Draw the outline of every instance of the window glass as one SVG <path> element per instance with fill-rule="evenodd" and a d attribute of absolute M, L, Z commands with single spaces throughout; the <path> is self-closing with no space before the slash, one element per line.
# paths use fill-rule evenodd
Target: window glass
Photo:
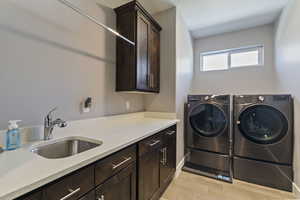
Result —
<path fill-rule="evenodd" d="M 259 65 L 259 50 L 255 50 L 253 51 L 249 51 L 237 53 L 232 53 L 231 56 L 231 67 L 239 67 L 250 66 Z"/>
<path fill-rule="evenodd" d="M 229 69 L 228 68 L 228 53 L 222 53 L 218 54 L 208 55 L 203 56 L 203 71 L 221 70 Z"/>

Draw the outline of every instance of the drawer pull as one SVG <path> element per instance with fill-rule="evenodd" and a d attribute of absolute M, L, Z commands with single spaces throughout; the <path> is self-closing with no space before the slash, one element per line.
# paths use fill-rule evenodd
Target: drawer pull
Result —
<path fill-rule="evenodd" d="M 156 145 L 160 143 L 160 140 L 158 140 L 154 141 L 154 142 L 149 144 L 150 147 L 151 145 L 151 147 Z"/>
<path fill-rule="evenodd" d="M 121 166 L 126 163 L 132 159 L 132 157 L 125 158 L 124 156 L 124 158 L 125 160 L 117 164 L 112 164 L 112 169 L 115 169 Z"/>
<path fill-rule="evenodd" d="M 175 131 L 172 131 L 165 133 L 170 136 L 174 134 L 175 133 L 177 132 Z"/>
<path fill-rule="evenodd" d="M 59 200 L 65 200 L 69 198 L 80 191 L 80 188 L 78 188 L 75 190 L 70 189 L 67 191 L 71 192 L 69 194 Z"/>

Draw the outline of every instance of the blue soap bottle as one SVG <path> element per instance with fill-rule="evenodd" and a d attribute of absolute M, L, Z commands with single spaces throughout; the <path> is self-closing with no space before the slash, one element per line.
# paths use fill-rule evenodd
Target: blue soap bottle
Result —
<path fill-rule="evenodd" d="M 18 120 L 11 120 L 13 121 L 9 121 L 9 125 L 8 130 L 6 134 L 6 150 L 14 150 L 20 147 L 20 142 L 21 144 L 20 137 L 20 130 L 17 123 L 22 121 Z"/>

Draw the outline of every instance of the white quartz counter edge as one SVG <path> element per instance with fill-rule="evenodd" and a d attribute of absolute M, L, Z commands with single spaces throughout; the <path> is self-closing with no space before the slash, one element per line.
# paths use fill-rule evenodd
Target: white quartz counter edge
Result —
<path fill-rule="evenodd" d="M 0 200 L 10 200 L 20 196 L 36 189 L 59 178 L 96 161 L 135 143 L 177 123 L 177 119 L 167 119 L 170 115 L 162 114 L 160 119 L 159 113 L 138 113 L 109 117 L 104 117 L 96 119 L 76 121 L 70 123 L 69 127 L 65 130 L 60 129 L 55 132 L 55 139 L 72 136 L 85 137 L 103 141 L 103 145 L 96 148 L 68 158 L 49 160 L 36 155 L 30 152 L 31 146 L 42 142 L 32 143 L 15 151 L 0 154 Z"/>

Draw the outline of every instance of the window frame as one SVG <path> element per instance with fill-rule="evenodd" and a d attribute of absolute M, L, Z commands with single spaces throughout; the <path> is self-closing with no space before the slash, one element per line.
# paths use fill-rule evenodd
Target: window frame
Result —
<path fill-rule="evenodd" d="M 252 45 L 254 46 L 249 46 L 237 48 L 223 50 L 213 51 L 208 52 L 200 53 L 200 70 L 201 72 L 220 71 L 235 69 L 240 69 L 246 67 L 251 67 L 264 66 L 264 45 Z M 255 51 L 258 50 L 258 64 L 254 65 L 245 65 L 232 67 L 231 59 L 231 55 L 233 54 L 247 52 Z M 221 54 L 228 53 L 227 64 L 227 65 L 226 69 L 208 70 L 204 70 L 204 61 L 203 57 L 205 56 L 209 56 Z"/>

